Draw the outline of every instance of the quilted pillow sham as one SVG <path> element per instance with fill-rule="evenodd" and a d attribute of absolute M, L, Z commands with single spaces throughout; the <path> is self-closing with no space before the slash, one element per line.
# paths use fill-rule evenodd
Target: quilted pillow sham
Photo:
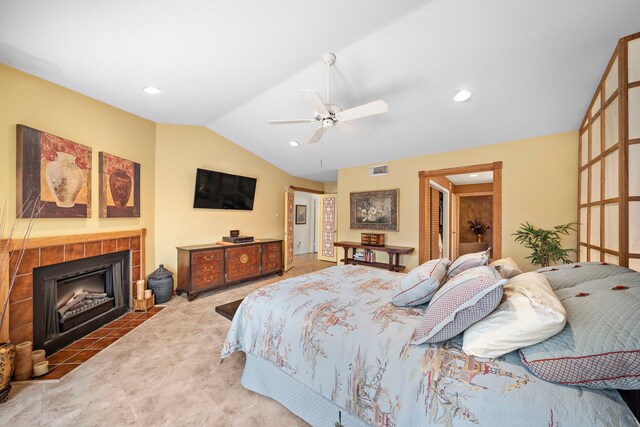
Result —
<path fill-rule="evenodd" d="M 481 266 L 487 265 L 489 260 L 489 254 L 490 248 L 485 251 L 474 253 L 466 254 L 459 257 L 454 261 L 450 264 L 447 274 L 447 280 L 451 279 L 457 275 L 469 269 Z"/>
<path fill-rule="evenodd" d="M 558 333 L 564 328 L 566 321 L 566 311 L 544 275 L 534 272 L 529 272 L 517 276 L 509 280 L 504 287 L 505 300 L 490 314 L 465 330 L 463 341 L 463 351 L 470 355 L 485 358 L 495 358 L 523 347 L 530 346 L 538 343 Z"/>
<path fill-rule="evenodd" d="M 445 279 L 447 272 L 447 268 L 451 262 L 445 258 L 429 261 L 411 270 L 402 281 L 400 286 L 400 290 L 392 299 L 392 303 L 397 306 L 401 307 L 422 305 L 429 302 Z"/>
<path fill-rule="evenodd" d="M 579 263 L 574 263 L 542 268 L 537 270 L 537 272 L 544 274 L 548 279 L 552 287 L 555 291 L 566 288 L 575 286 L 588 281 L 601 279 L 622 274 L 634 272 L 635 271 L 618 265 L 596 262 L 583 262 Z"/>
<path fill-rule="evenodd" d="M 506 282 L 493 267 L 485 266 L 470 269 L 456 276 L 440 288 L 433 297 L 423 316 L 420 326 L 415 332 L 411 344 L 434 343 L 441 342 L 451 338 L 462 332 L 469 326 L 490 314 L 500 302 L 503 291 L 502 287 Z"/>
<path fill-rule="evenodd" d="M 633 272 L 587 282 L 568 288 L 556 291 L 567 312 L 567 325 L 560 333 L 538 344 L 520 349 L 521 360 L 535 375 L 544 380 L 564 384 L 595 388 L 640 389 L 640 309 L 640 273 Z"/>

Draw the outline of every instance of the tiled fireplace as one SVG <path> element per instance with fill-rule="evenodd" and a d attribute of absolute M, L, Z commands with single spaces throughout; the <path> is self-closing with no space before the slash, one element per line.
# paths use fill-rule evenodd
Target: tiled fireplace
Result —
<path fill-rule="evenodd" d="M 145 276 L 144 267 L 145 243 L 146 229 L 139 230 L 41 238 L 31 238 L 28 242 L 27 249 L 18 270 L 15 284 L 10 296 L 8 331 L 11 342 L 16 343 L 27 341 L 34 341 L 34 348 L 43 348 L 37 346 L 38 341 L 34 335 L 34 280 L 40 268 L 68 262 L 87 259 L 102 255 L 125 253 L 130 261 L 129 276 L 121 278 L 129 285 L 123 297 L 126 307 L 130 307 L 130 298 L 134 282 Z M 15 270 L 15 262 L 8 267 L 11 276 Z M 113 314 L 107 317 L 111 319 L 117 313 L 109 308 L 102 315 L 108 311 Z M 7 283 L 0 283 L 0 290 L 9 288 Z M 98 277 L 91 280 L 96 284 L 104 278 Z M 108 273 L 103 269 L 99 269 L 105 277 Z M 115 295 L 110 295 L 114 300 L 109 304 L 115 304 Z M 88 284 L 86 288 L 91 289 L 92 285 Z M 34 269 L 38 270 L 34 277 Z M 56 301 L 56 305 L 61 302 Z"/>
<path fill-rule="evenodd" d="M 126 250 L 37 268 L 33 269 L 33 346 L 44 350 L 50 354 L 83 337 L 123 315 L 129 308 L 130 258 L 130 251 Z"/>

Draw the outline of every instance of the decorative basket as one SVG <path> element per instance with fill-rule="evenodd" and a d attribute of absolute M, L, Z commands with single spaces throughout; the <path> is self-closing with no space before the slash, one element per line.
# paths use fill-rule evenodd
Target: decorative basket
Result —
<path fill-rule="evenodd" d="M 169 301 L 173 293 L 173 273 L 166 269 L 163 264 L 160 264 L 159 268 L 149 275 L 147 279 L 147 287 L 152 290 L 155 297 L 155 304 L 161 304 Z"/>

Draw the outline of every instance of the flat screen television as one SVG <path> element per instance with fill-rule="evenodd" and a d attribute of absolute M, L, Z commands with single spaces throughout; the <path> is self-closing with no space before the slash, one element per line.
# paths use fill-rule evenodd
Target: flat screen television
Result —
<path fill-rule="evenodd" d="M 215 209 L 244 210 L 253 210 L 254 199 L 257 179 L 249 177 L 242 176 L 207 170 L 198 168 L 196 178 L 194 202 L 194 208 Z"/>

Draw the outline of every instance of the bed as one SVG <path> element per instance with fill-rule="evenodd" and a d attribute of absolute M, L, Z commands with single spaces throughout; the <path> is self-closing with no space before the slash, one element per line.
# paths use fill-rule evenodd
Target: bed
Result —
<path fill-rule="evenodd" d="M 438 344 L 409 345 L 422 316 L 423 308 L 400 308 L 389 303 L 405 274 L 351 265 L 334 267 L 282 281 L 255 291 L 244 300 L 234 317 L 221 353 L 223 359 L 236 351 L 246 352 L 246 364 L 242 379 L 243 386 L 279 401 L 294 413 L 313 425 L 333 425 L 340 420 L 344 426 L 402 426 L 427 425 L 462 426 L 468 425 L 519 426 L 603 425 L 638 426 L 638 422 L 617 391 L 558 385 L 538 379 L 523 366 L 517 351 L 493 360 L 481 360 L 464 354 L 460 336 Z"/>

